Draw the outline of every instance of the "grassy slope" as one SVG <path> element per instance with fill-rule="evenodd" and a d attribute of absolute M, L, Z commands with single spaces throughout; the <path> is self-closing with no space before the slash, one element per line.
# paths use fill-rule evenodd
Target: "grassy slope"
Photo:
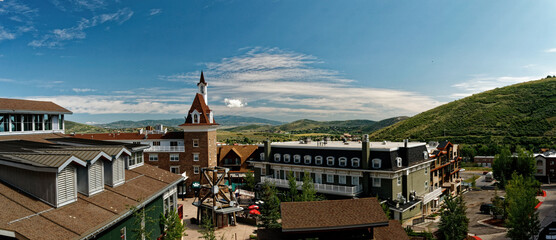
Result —
<path fill-rule="evenodd" d="M 556 78 L 551 78 L 517 84 L 484 92 L 445 104 L 373 133 L 370 138 L 381 140 L 399 140 L 408 137 L 415 140 L 456 139 L 463 142 L 492 141 L 498 141 L 506 143 L 517 142 L 527 142 L 535 138 L 541 141 L 554 141 L 556 130 Z"/>
<path fill-rule="evenodd" d="M 103 128 L 89 125 L 70 121 L 65 120 L 65 132 L 69 134 L 70 133 L 98 133 L 107 132 L 107 130 Z"/>

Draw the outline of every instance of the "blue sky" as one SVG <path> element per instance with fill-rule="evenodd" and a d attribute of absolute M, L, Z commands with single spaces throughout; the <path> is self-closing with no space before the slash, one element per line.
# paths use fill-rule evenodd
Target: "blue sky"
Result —
<path fill-rule="evenodd" d="M 0 97 L 51 100 L 73 111 L 67 119 L 80 122 L 101 123 L 120 120 L 162 119 L 183 117 L 193 98 L 201 69 L 209 83 L 209 103 L 218 121 L 218 115 L 243 115 L 286 121 L 308 118 L 318 120 L 368 119 L 377 120 L 402 115 L 411 116 L 444 103 L 486 90 L 556 74 L 556 2 L 550 1 L 227 1 L 158 1 L 60 0 L 38 1 L 0 0 Z"/>

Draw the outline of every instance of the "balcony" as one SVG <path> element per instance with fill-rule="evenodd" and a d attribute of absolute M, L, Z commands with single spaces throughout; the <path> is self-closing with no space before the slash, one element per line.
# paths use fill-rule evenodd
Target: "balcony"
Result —
<path fill-rule="evenodd" d="M 442 195 L 442 188 L 437 188 L 429 193 L 425 194 L 423 198 L 423 204 L 426 204 L 436 198 Z"/>
<path fill-rule="evenodd" d="M 185 152 L 185 147 L 183 146 L 152 146 L 149 148 L 144 150 L 144 152 Z"/>
<path fill-rule="evenodd" d="M 314 183 L 314 187 L 317 192 L 335 195 L 350 196 L 355 196 L 362 192 L 362 188 L 361 185 L 357 186 L 345 186 L 328 184 L 324 184 Z M 282 179 L 277 179 L 270 176 L 261 177 L 261 182 L 269 182 L 273 183 L 278 187 L 289 188 L 289 184 L 288 180 Z M 303 182 L 301 181 L 296 181 L 298 189 L 301 190 Z"/>

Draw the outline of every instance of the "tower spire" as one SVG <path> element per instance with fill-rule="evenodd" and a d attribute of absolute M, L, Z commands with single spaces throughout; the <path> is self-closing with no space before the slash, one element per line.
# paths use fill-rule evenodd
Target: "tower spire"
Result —
<path fill-rule="evenodd" d="M 203 71 L 202 70 L 199 83 L 197 85 L 199 89 L 199 91 L 198 93 L 202 94 L 205 102 L 207 105 L 208 103 L 207 89 L 208 83 L 205 82 L 204 76 Z"/>

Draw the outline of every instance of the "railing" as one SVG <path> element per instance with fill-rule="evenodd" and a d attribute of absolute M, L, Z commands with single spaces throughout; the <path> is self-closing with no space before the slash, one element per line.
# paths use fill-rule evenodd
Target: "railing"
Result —
<path fill-rule="evenodd" d="M 144 152 L 185 152 L 185 147 L 183 146 L 152 146 L 149 148 L 144 150 Z"/>
<path fill-rule="evenodd" d="M 439 197 L 442 193 L 442 188 L 437 188 L 431 192 L 424 195 L 423 200 L 423 204 L 425 204 L 431 201 L 435 198 Z"/>
<path fill-rule="evenodd" d="M 344 186 L 328 184 L 314 183 L 314 187 L 317 192 L 337 195 L 350 196 L 355 196 L 363 191 L 361 185 L 357 186 Z M 289 188 L 289 181 L 284 179 L 277 179 L 270 176 L 266 177 L 261 177 L 261 182 L 270 182 L 274 184 L 279 187 L 284 187 Z M 298 190 L 302 188 L 303 182 L 301 181 L 296 181 Z"/>

